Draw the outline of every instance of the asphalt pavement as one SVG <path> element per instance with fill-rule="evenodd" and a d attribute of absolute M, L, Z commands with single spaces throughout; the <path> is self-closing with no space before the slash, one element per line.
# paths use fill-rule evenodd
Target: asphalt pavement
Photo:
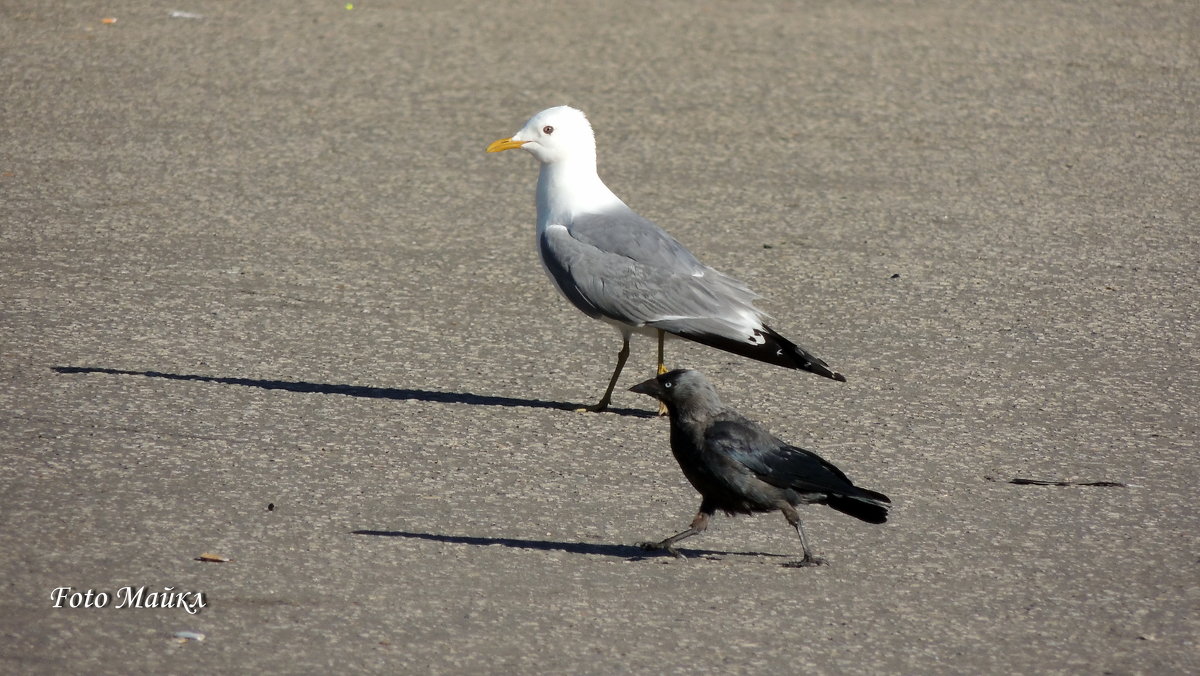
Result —
<path fill-rule="evenodd" d="M 1200 7 L 1194 2 L 362 2 L 181 0 L 175 3 L 121 1 L 0 4 L 0 673 L 49 674 L 213 673 L 610 674 L 614 673 L 1167 674 L 1200 673 L 1200 556 L 1197 323 L 1200 313 Z M 778 330 L 849 377 L 841 384 L 680 341 L 667 343 L 668 365 L 703 370 L 731 405 L 895 501 L 889 523 L 874 527 L 816 505 L 800 512 L 823 566 L 793 569 L 800 543 L 778 514 L 717 519 L 674 560 L 633 546 L 678 531 L 699 503 L 674 461 L 652 401 L 624 390 L 654 372 L 655 345 L 638 339 L 609 413 L 574 413 L 603 392 L 620 340 L 555 294 L 533 248 L 535 161 L 523 153 L 484 154 L 539 109 L 565 103 L 586 110 L 597 133 L 601 177 L 632 207 L 669 230 L 707 263 L 752 285 Z"/>

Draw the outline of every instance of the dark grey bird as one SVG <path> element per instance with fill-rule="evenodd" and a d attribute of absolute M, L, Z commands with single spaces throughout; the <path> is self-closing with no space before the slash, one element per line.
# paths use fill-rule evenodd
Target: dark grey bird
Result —
<path fill-rule="evenodd" d="M 810 549 L 796 506 L 802 504 L 822 504 L 869 523 L 885 523 L 891 501 L 885 495 L 855 486 L 837 467 L 810 451 L 787 444 L 769 433 L 766 429 L 723 404 L 711 383 L 699 371 L 679 369 L 654 377 L 630 388 L 634 392 L 653 396 L 666 405 L 670 415 L 670 447 L 686 478 L 702 496 L 700 508 L 689 528 L 659 542 L 642 543 L 643 549 L 664 551 L 685 559 L 674 547 L 677 542 L 705 531 L 714 512 L 721 510 L 730 516 L 779 510 L 797 532 L 804 552 L 801 566 L 823 563 Z"/>

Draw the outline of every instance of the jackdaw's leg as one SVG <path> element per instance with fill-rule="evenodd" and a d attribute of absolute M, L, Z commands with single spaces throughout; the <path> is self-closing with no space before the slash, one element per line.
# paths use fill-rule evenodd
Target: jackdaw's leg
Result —
<path fill-rule="evenodd" d="M 623 342 L 622 347 L 618 354 L 617 362 L 606 391 L 598 403 L 594 405 L 576 409 L 579 412 L 599 412 L 605 410 L 608 406 L 611 400 L 611 396 L 624 365 L 629 355 L 629 336 L 623 334 L 622 337 Z"/>
<path fill-rule="evenodd" d="M 706 505 L 702 504 L 701 508 L 693 520 L 689 528 L 659 542 L 647 542 L 639 543 L 639 547 L 645 550 L 664 550 L 677 558 L 686 560 L 686 558 L 673 547 L 674 543 L 703 532 L 707 529 L 710 519 L 714 512 L 715 508 L 705 509 Z"/>
<path fill-rule="evenodd" d="M 825 564 L 825 560 L 814 556 L 809 546 L 803 527 L 802 523 L 796 510 L 792 505 L 785 503 L 780 508 L 789 524 L 793 526 L 797 533 L 801 542 L 804 554 L 802 560 L 791 565 L 802 567 Z"/>
<path fill-rule="evenodd" d="M 658 360 L 657 375 L 661 375 L 669 372 L 664 362 L 664 351 L 665 331 L 658 329 Z M 659 401 L 658 416 L 665 416 L 670 412 L 665 403 Z"/>

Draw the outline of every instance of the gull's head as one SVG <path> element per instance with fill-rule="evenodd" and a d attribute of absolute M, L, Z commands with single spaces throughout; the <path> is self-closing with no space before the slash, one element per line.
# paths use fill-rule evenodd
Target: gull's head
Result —
<path fill-rule="evenodd" d="M 583 112 L 567 106 L 558 106 L 541 111 L 535 115 L 512 137 L 495 141 L 487 147 L 487 152 L 498 152 L 514 148 L 521 148 L 529 152 L 544 165 L 579 158 L 595 163 L 595 142 L 592 128 Z"/>

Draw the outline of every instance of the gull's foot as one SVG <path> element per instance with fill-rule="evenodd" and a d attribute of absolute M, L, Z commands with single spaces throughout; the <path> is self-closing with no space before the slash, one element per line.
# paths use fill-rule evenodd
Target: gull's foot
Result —
<path fill-rule="evenodd" d="M 784 567 L 795 568 L 812 567 L 827 564 L 827 560 L 821 557 L 805 557 L 800 560 L 781 564 Z"/>
<path fill-rule="evenodd" d="M 576 408 L 574 412 L 583 413 L 596 413 L 605 411 L 608 407 L 610 401 L 602 401 L 593 405 Z"/>
<path fill-rule="evenodd" d="M 677 559 L 686 560 L 686 557 L 679 552 L 672 546 L 665 542 L 641 542 L 636 545 L 646 551 L 664 551 L 672 555 Z"/>
<path fill-rule="evenodd" d="M 669 415 L 669 410 L 667 406 L 663 403 L 659 402 L 658 412 L 658 416 L 662 417 Z"/>

